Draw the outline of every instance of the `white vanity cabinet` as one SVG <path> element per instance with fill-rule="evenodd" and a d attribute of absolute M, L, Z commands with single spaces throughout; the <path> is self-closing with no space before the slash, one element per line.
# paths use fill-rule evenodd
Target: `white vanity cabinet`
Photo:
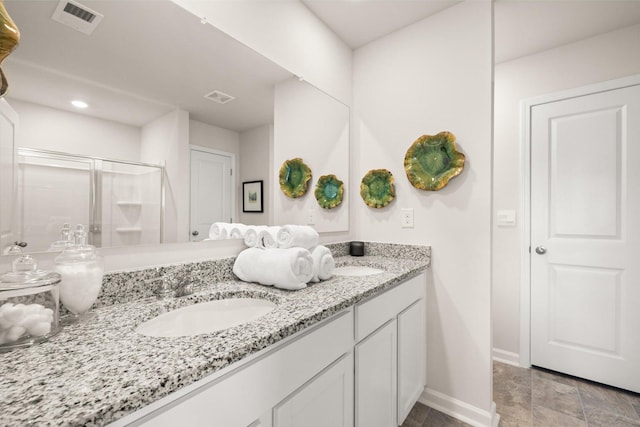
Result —
<path fill-rule="evenodd" d="M 315 425 L 307 424 L 286 423 L 287 417 L 294 421 L 311 415 L 306 414 L 305 401 L 319 397 L 311 406 L 312 410 L 328 416 L 330 412 L 337 413 L 353 407 L 353 365 L 352 360 L 353 338 L 353 309 L 348 309 L 302 333 L 269 348 L 266 352 L 244 361 L 236 368 L 212 375 L 183 388 L 160 400 L 112 424 L 112 426 L 147 426 L 158 427 L 183 425 L 187 426 L 270 427 L 272 409 L 279 425 Z M 345 419 L 353 420 L 353 416 L 347 413 Z M 335 425 L 352 425 L 348 423 Z"/>
<path fill-rule="evenodd" d="M 426 276 L 422 274 L 355 307 L 356 342 L 355 353 L 355 423 L 357 427 L 387 427 L 401 425 L 422 392 L 426 383 L 426 327 L 425 314 Z"/>
<path fill-rule="evenodd" d="M 351 427 L 353 423 L 353 356 L 350 352 L 338 360 L 278 405 L 273 411 L 273 427 Z"/>
<path fill-rule="evenodd" d="M 425 313 L 426 277 L 423 273 L 335 315 L 240 362 L 181 389 L 115 422 L 111 426 L 148 426 L 157 427 L 183 425 L 189 426 L 258 427 L 388 427 L 401 425 L 424 389 L 425 383 L 426 348 Z"/>

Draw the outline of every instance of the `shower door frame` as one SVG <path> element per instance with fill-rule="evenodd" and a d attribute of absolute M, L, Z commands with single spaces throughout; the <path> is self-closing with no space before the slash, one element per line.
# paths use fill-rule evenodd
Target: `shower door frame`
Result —
<path fill-rule="evenodd" d="M 102 185 L 103 162 L 108 162 L 127 165 L 149 167 L 158 169 L 160 173 L 160 243 L 164 243 L 164 222 L 165 200 L 165 180 L 166 174 L 164 165 L 130 161 L 93 156 L 82 155 L 56 151 L 24 147 L 16 147 L 17 156 L 29 156 L 47 159 L 58 159 L 63 160 L 85 162 L 90 165 L 89 212 L 90 223 L 88 225 L 88 243 L 101 248 L 102 218 L 101 206 L 102 204 Z M 100 168 L 96 168 L 96 162 L 100 162 Z M 96 232 L 100 241 L 96 243 Z"/>

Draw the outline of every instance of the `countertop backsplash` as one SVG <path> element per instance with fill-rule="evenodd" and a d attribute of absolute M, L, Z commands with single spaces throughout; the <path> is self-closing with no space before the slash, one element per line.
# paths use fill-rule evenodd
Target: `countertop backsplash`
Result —
<path fill-rule="evenodd" d="M 209 283 L 223 282 L 229 280 L 237 280 L 232 271 L 235 256 L 214 260 L 161 266 L 130 271 L 109 273 L 104 275 L 102 289 L 93 308 L 99 308 L 154 297 L 156 288 L 161 284 L 158 280 L 162 277 L 175 283 L 173 276 L 177 279 L 188 277 L 194 292 Z M 418 260 L 427 260 L 430 266 L 431 247 L 427 246 L 365 242 L 365 255 Z M 330 249 L 335 259 L 349 255 L 349 242 L 325 244 Z M 357 264 L 358 257 L 351 257 L 352 264 Z"/>

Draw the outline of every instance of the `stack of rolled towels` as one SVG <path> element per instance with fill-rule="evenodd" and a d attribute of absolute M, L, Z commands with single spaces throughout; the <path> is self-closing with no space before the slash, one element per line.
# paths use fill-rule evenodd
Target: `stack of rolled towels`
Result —
<path fill-rule="evenodd" d="M 246 226 L 244 233 L 244 241 L 248 248 L 240 253 L 234 262 L 233 273 L 241 280 L 291 290 L 297 290 L 305 288 L 309 282 L 317 282 L 332 278 L 335 262 L 329 249 L 319 244 L 319 235 L 311 226 L 286 225 L 284 226 Z"/>

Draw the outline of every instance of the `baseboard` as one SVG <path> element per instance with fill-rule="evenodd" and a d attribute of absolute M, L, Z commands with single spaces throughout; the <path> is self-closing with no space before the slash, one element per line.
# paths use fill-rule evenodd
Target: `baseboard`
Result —
<path fill-rule="evenodd" d="M 496 412 L 496 404 L 492 402 L 491 412 L 479 408 L 471 405 L 434 390 L 427 388 L 423 393 L 419 399 L 420 403 L 435 409 L 473 426 L 480 427 L 497 427 L 499 422 L 499 416 Z"/>
<path fill-rule="evenodd" d="M 515 366 L 520 367 L 520 356 L 519 354 L 496 348 L 493 348 L 492 355 L 493 360 L 496 361 Z"/>

